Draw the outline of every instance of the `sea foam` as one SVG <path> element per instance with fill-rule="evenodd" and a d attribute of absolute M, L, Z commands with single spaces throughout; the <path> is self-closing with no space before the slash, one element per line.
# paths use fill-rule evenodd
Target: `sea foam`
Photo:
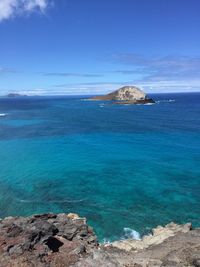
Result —
<path fill-rule="evenodd" d="M 3 113 L 0 113 L 0 117 L 4 117 L 8 114 Z"/>
<path fill-rule="evenodd" d="M 156 103 L 145 103 L 147 104 L 143 104 L 146 105 L 154 105 Z"/>
<path fill-rule="evenodd" d="M 42 203 L 40 204 L 45 203 L 59 203 L 57 204 L 62 203 L 77 203 L 85 201 L 87 199 L 78 199 L 74 200 L 76 199 L 72 200 L 74 199 L 57 200 L 41 201 L 43 200 L 39 201 L 41 200 L 36 201 L 38 200 L 29 200 L 21 199 L 17 199 L 18 202 L 25 203 L 31 203 L 38 204 Z"/>
<path fill-rule="evenodd" d="M 159 104 L 160 103 L 166 103 L 175 102 L 175 99 L 169 99 L 165 100 L 159 100 L 155 102 Z"/>
<path fill-rule="evenodd" d="M 131 239 L 140 240 L 141 238 L 139 232 L 136 231 L 136 230 L 129 228 L 125 228 L 123 229 L 124 231 L 124 239 Z"/>

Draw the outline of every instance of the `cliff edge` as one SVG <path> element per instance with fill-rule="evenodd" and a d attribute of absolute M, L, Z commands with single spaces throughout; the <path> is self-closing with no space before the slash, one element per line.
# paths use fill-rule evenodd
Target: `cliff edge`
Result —
<path fill-rule="evenodd" d="M 117 241 L 110 244 L 99 244 L 92 228 L 86 224 L 86 218 L 81 218 L 75 214 L 49 214 L 34 215 L 29 217 L 8 217 L 0 221 L 0 267 L 68 267 L 72 266 L 77 267 L 153 267 L 200 267 L 200 229 L 192 229 L 191 224 L 179 225 L 171 223 L 164 227 L 160 226 L 152 230 L 152 234 L 145 236 L 140 240 L 127 240 Z"/>

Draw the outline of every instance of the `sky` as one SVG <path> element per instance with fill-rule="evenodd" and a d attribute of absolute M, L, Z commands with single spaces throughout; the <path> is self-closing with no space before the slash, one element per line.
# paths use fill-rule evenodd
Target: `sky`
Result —
<path fill-rule="evenodd" d="M 33 95 L 79 95 L 107 93 L 124 85 L 133 85 L 141 87 L 148 93 L 167 92 L 185 92 L 200 91 L 200 0 L 195 0 L 0 0 L 0 96 L 12 92 Z"/>

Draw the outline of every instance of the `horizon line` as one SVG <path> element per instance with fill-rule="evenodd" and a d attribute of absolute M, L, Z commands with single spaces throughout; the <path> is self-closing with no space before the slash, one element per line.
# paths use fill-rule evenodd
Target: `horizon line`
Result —
<path fill-rule="evenodd" d="M 13 93 L 12 92 L 5 95 L 0 95 L 1 99 L 2 97 L 9 98 L 18 98 L 35 97 L 53 97 L 58 96 L 56 97 L 69 96 L 99 96 L 108 94 L 109 93 L 101 94 L 46 94 L 36 95 L 20 94 L 16 92 L 14 93 Z M 147 95 L 158 94 L 181 94 L 196 93 L 200 93 L 200 89 L 199 91 L 184 91 L 162 92 L 158 92 L 146 93 Z M 17 96 L 9 96 L 9 94 L 18 94 Z"/>

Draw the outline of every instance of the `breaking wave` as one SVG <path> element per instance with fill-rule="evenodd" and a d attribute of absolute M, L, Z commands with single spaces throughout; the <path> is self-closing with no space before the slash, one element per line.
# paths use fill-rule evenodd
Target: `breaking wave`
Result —
<path fill-rule="evenodd" d="M 0 113 L 0 117 L 4 117 L 8 114 L 3 113 Z"/>
<path fill-rule="evenodd" d="M 156 103 L 145 103 L 147 104 L 143 104 L 146 105 L 154 105 Z"/>
<path fill-rule="evenodd" d="M 103 242 L 101 242 L 105 245 L 108 245 L 112 243 L 114 241 L 124 240 L 129 239 L 137 240 L 141 240 L 141 238 L 140 233 L 133 229 L 125 227 L 124 229 L 123 227 L 123 235 L 118 238 L 113 239 L 115 240 L 107 238 L 103 238 Z"/>
<path fill-rule="evenodd" d="M 104 104 L 102 104 L 100 105 L 98 106 L 102 108 L 104 107 Z"/>
<path fill-rule="evenodd" d="M 175 99 L 170 99 L 166 100 L 159 100 L 155 102 L 159 104 L 160 103 L 164 103 L 175 102 Z"/>
<path fill-rule="evenodd" d="M 133 229 L 129 228 L 125 228 L 123 229 L 124 231 L 124 237 L 121 239 L 129 239 L 140 240 L 141 238 L 140 233 Z"/>

